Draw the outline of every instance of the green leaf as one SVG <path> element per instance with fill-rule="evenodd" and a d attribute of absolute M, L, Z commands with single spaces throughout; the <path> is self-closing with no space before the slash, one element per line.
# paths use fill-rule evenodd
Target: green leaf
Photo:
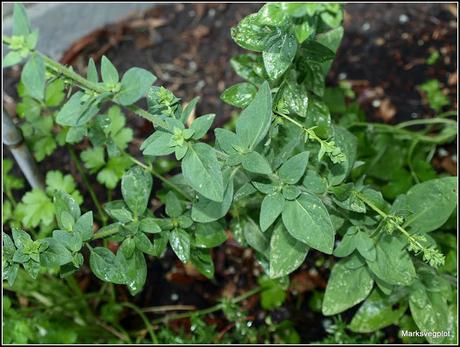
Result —
<path fill-rule="evenodd" d="M 14 5 L 13 14 L 13 36 L 24 36 L 28 35 L 31 31 L 30 23 L 26 13 L 25 6 L 19 3 L 15 3 Z"/>
<path fill-rule="evenodd" d="M 80 234 L 82 241 L 87 241 L 91 239 L 93 235 L 93 213 L 94 212 L 90 211 L 81 216 L 76 222 L 73 228 L 73 231 Z"/>
<path fill-rule="evenodd" d="M 20 203 L 17 205 L 15 213 L 20 217 L 22 224 L 26 227 L 34 228 L 41 224 L 45 225 L 49 225 L 53 222 L 54 216 L 54 208 L 53 204 L 51 200 L 41 189 L 36 188 L 31 191 L 26 193 L 23 197 Z"/>
<path fill-rule="evenodd" d="M 355 136 L 345 129 L 340 127 L 334 127 L 334 141 L 336 145 L 344 154 L 346 158 L 344 162 L 338 163 L 329 163 L 330 173 L 328 178 L 331 185 L 336 185 L 341 183 L 349 174 L 353 166 L 356 159 L 357 153 L 357 140 Z"/>
<path fill-rule="evenodd" d="M 180 120 L 185 124 L 189 118 L 195 108 L 197 104 L 200 99 L 200 97 L 196 97 L 190 101 L 183 110 L 181 114 Z"/>
<path fill-rule="evenodd" d="M 267 278 L 262 276 L 258 281 L 260 285 L 263 289 L 261 293 L 261 305 L 263 309 L 268 310 L 276 308 L 281 306 L 284 302 L 286 298 L 286 285 L 282 285 L 285 283 L 279 283 L 282 281 Z"/>
<path fill-rule="evenodd" d="M 128 258 L 124 257 L 122 252 L 118 251 L 116 257 L 121 265 L 124 271 L 124 277 L 130 293 L 133 296 L 141 292 L 146 281 L 147 275 L 147 266 L 145 258 L 142 252 L 138 251 L 134 251 L 134 254 Z"/>
<path fill-rule="evenodd" d="M 444 94 L 439 81 L 436 79 L 431 79 L 424 83 L 419 86 L 419 90 L 425 94 L 428 101 L 429 106 L 437 112 L 441 111 L 443 107 L 449 105 L 450 103 L 448 96 Z"/>
<path fill-rule="evenodd" d="M 65 103 L 58 113 L 56 117 L 56 121 L 59 125 L 70 126 L 82 126 L 88 122 L 96 115 L 99 110 L 98 104 L 101 97 L 89 97 L 82 93 L 83 92 L 78 91 Z"/>
<path fill-rule="evenodd" d="M 63 230 L 54 230 L 53 233 L 53 239 L 56 239 L 55 240 L 63 245 L 72 252 L 79 252 L 83 244 L 82 241 L 81 235 L 78 233 L 65 231 Z"/>
<path fill-rule="evenodd" d="M 35 119 L 39 117 L 41 110 L 41 106 L 39 102 L 32 98 L 27 96 L 24 96 L 21 102 L 17 104 L 16 111 L 20 117 L 24 117 L 27 119 Z"/>
<path fill-rule="evenodd" d="M 245 108 L 252 101 L 255 96 L 257 92 L 257 88 L 251 83 L 243 82 L 244 83 L 239 83 L 232 86 L 226 89 L 220 96 L 221 100 L 233 106 L 241 108 Z"/>
<path fill-rule="evenodd" d="M 236 133 L 243 145 L 250 150 L 254 149 L 257 144 L 261 142 L 268 132 L 271 123 L 272 115 L 272 104 L 270 88 L 267 82 L 264 82 L 260 87 L 260 88 L 256 95 L 249 105 L 241 113 L 236 124 Z"/>
<path fill-rule="evenodd" d="M 22 71 L 21 76 L 21 80 L 24 86 L 26 94 L 30 96 L 39 100 L 43 100 L 45 95 L 45 65 L 43 59 L 37 54 L 33 54 L 29 59 L 25 65 Z"/>
<path fill-rule="evenodd" d="M 353 332 L 364 333 L 368 333 L 376 331 L 397 323 L 407 309 L 407 303 L 400 303 L 396 300 L 400 298 L 393 296 L 384 296 L 379 290 L 374 289 L 367 299 L 361 306 L 354 316 L 349 326 L 349 327 Z"/>
<path fill-rule="evenodd" d="M 373 285 L 373 280 L 365 265 L 351 270 L 347 265 L 351 260 L 342 260 L 335 264 L 331 272 L 324 297 L 322 308 L 322 313 L 327 316 L 337 314 L 350 308 L 362 301 L 368 296 L 372 289 Z"/>
<path fill-rule="evenodd" d="M 62 172 L 55 170 L 52 171 L 48 171 L 46 175 L 46 184 L 47 188 L 46 189 L 47 193 L 52 195 L 56 190 L 60 190 L 67 193 L 71 195 L 74 200 L 79 204 L 83 203 L 83 199 L 77 189 L 77 185 L 72 175 L 63 175 Z"/>
<path fill-rule="evenodd" d="M 302 184 L 306 189 L 308 192 L 316 194 L 322 194 L 326 192 L 327 188 L 327 184 L 326 180 L 319 175 L 316 171 L 309 169 L 307 169 Z"/>
<path fill-rule="evenodd" d="M 215 114 L 208 114 L 199 117 L 194 120 L 190 127 L 191 130 L 193 130 L 193 134 L 192 138 L 195 139 L 199 139 L 203 137 L 207 132 L 211 126 L 214 120 L 215 116 Z"/>
<path fill-rule="evenodd" d="M 267 78 L 265 70 L 263 64 L 263 60 L 261 56 L 249 53 L 251 54 L 243 54 L 232 57 L 230 61 L 230 64 L 236 73 L 237 75 L 250 82 L 257 85 L 260 84 Z"/>
<path fill-rule="evenodd" d="M 157 130 L 144 141 L 140 148 L 143 152 L 144 155 L 160 156 L 161 155 L 168 155 L 174 152 L 174 148 L 171 144 L 172 135 L 166 132 Z"/>
<path fill-rule="evenodd" d="M 406 221 L 405 226 L 408 226 L 419 233 L 428 232 L 435 230 L 442 226 L 448 219 L 455 209 L 457 205 L 457 177 L 445 177 L 424 182 L 413 186 L 407 193 L 404 198 L 403 208 L 413 213 Z M 395 207 L 400 203 L 401 197 L 394 204 Z"/>
<path fill-rule="evenodd" d="M 286 183 L 291 184 L 295 184 L 301 179 L 305 172 L 308 163 L 309 157 L 309 152 L 302 152 L 292 157 L 283 164 L 278 171 L 279 177 Z"/>
<path fill-rule="evenodd" d="M 51 268 L 64 265 L 72 262 L 72 254 L 64 245 L 53 238 L 45 238 L 46 242 L 48 243 L 48 247 L 44 252 L 40 253 L 40 263 L 46 267 Z"/>
<path fill-rule="evenodd" d="M 229 154 L 233 154 L 237 153 L 234 147 L 235 146 L 236 147 L 243 148 L 243 145 L 238 136 L 234 133 L 233 132 L 223 128 L 216 128 L 215 130 L 215 134 L 217 142 L 219 146 L 225 153 Z"/>
<path fill-rule="evenodd" d="M 311 247 L 324 253 L 331 254 L 333 249 L 334 239 L 334 230 L 330 216 L 325 206 L 319 198 L 309 193 L 304 193 L 296 200 L 286 202 L 285 207 L 282 213 L 282 220 L 288 231 L 294 238 L 305 243 Z"/>
<path fill-rule="evenodd" d="M 87 70 L 87 79 L 92 82 L 94 83 L 98 83 L 99 81 L 98 73 L 97 70 L 96 65 L 93 59 L 94 58 L 90 58 L 88 63 Z"/>
<path fill-rule="evenodd" d="M 87 128 L 84 126 L 79 126 L 75 127 L 70 127 L 66 135 L 65 142 L 69 143 L 74 144 L 81 142 L 88 133 Z"/>
<path fill-rule="evenodd" d="M 169 191 L 165 197 L 166 213 L 169 217 L 176 218 L 183 214 L 184 210 L 184 207 L 183 207 L 181 202 L 177 197 L 175 193 L 171 191 Z"/>
<path fill-rule="evenodd" d="M 126 238 L 121 244 L 117 252 L 117 256 L 119 251 L 120 252 L 122 253 L 124 258 L 127 259 L 132 257 L 136 248 L 136 244 L 134 239 L 132 238 Z"/>
<path fill-rule="evenodd" d="M 202 274 L 208 278 L 212 279 L 214 275 L 214 266 L 210 250 L 202 249 L 191 249 L 190 259 L 192 263 L 198 270 Z"/>
<path fill-rule="evenodd" d="M 122 178 L 121 189 L 124 201 L 134 214 L 135 218 L 141 216 L 147 208 L 152 187 L 152 177 L 150 173 L 138 166 L 134 166 L 124 174 Z"/>
<path fill-rule="evenodd" d="M 141 98 L 145 96 L 149 89 L 152 84 L 156 81 L 156 77 L 151 73 L 145 69 L 139 68 L 134 67 L 129 69 L 123 76 L 121 82 L 121 87 L 120 91 L 117 95 L 117 99 L 121 105 L 132 105 Z"/>
<path fill-rule="evenodd" d="M 33 149 L 34 155 L 37 161 L 41 161 L 46 157 L 53 153 L 57 146 L 56 142 L 54 138 L 50 136 L 46 136 L 37 140 L 33 145 Z"/>
<path fill-rule="evenodd" d="M 269 241 L 265 234 L 261 231 L 257 224 L 250 218 L 246 218 L 248 219 L 243 220 L 243 231 L 244 237 L 247 243 L 254 249 L 267 257 L 268 257 L 269 247 Z"/>
<path fill-rule="evenodd" d="M 109 84 L 114 84 L 118 83 L 119 79 L 119 75 L 116 68 L 115 67 L 105 55 L 103 55 L 101 61 L 101 73 L 103 82 Z"/>
<path fill-rule="evenodd" d="M 223 202 L 216 202 L 198 194 L 198 200 L 193 203 L 191 215 L 192 219 L 196 222 L 202 223 L 206 223 L 214 221 L 219 219 L 226 215 L 230 208 L 232 204 L 234 191 L 233 179 L 229 179 L 224 192 Z M 224 172 L 224 178 L 227 178 L 228 172 Z"/>
<path fill-rule="evenodd" d="M 122 223 L 126 223 L 134 220 L 133 215 L 131 211 L 128 208 L 124 201 L 120 200 L 113 200 L 115 201 L 106 202 L 108 203 L 104 204 L 104 209 L 109 216 L 118 221 Z"/>
<path fill-rule="evenodd" d="M 56 217 L 59 227 L 64 230 L 66 229 L 63 222 L 63 214 L 65 215 L 67 213 L 72 217 L 74 221 L 78 219 L 81 215 L 80 207 L 74 198 L 69 194 L 61 190 L 56 190 L 54 193 L 54 206 L 56 214 Z"/>
<path fill-rule="evenodd" d="M 305 84 L 301 84 L 297 83 L 297 79 L 295 73 L 291 72 L 283 82 L 280 87 L 276 95 L 274 104 L 277 105 L 277 109 L 286 110 L 290 114 L 298 115 L 305 118 L 307 114 L 309 103 L 310 98 L 307 90 Z M 322 126 L 317 123 L 316 126 Z"/>
<path fill-rule="evenodd" d="M 267 160 L 267 159 L 257 152 L 253 151 L 242 155 L 242 165 L 244 169 L 250 172 L 260 174 L 270 175 L 272 172 L 270 165 Z"/>
<path fill-rule="evenodd" d="M 108 131 L 114 143 L 119 150 L 124 150 L 127 148 L 128 144 L 133 138 L 133 130 L 127 127 L 126 126 L 126 119 L 124 115 L 119 107 L 115 105 L 110 108 L 107 115 L 110 120 L 110 124 L 108 128 Z"/>
<path fill-rule="evenodd" d="M 64 80 L 59 78 L 50 83 L 46 86 L 45 93 L 45 104 L 49 107 L 54 107 L 59 106 L 64 99 L 65 98 L 65 94 L 64 89 L 65 85 Z"/>
<path fill-rule="evenodd" d="M 160 227 L 159 226 L 155 221 L 155 219 L 150 217 L 145 217 L 147 218 L 142 219 L 139 225 L 140 230 L 146 233 L 160 233 L 161 231 Z"/>
<path fill-rule="evenodd" d="M 291 16 L 296 17 L 302 17 L 306 15 L 306 14 L 310 14 L 312 13 L 308 10 L 312 8 L 314 12 L 314 6 L 317 6 L 317 4 L 311 3 L 290 3 L 286 2 L 286 3 L 282 2 L 284 3 L 280 3 L 280 8 L 285 12 Z"/>
<path fill-rule="evenodd" d="M 446 303 L 446 299 L 442 293 L 432 292 L 426 291 L 423 287 L 415 289 L 411 292 L 409 300 L 410 311 L 415 322 L 421 331 L 432 332 L 436 331 L 437 332 L 449 331 L 448 319 L 449 315 L 448 307 Z M 448 338 L 435 338 L 437 337 L 427 335 L 426 338 L 430 343 L 443 343 L 443 340 Z"/>
<path fill-rule="evenodd" d="M 191 237 L 185 230 L 175 228 L 170 233 L 169 240 L 171 247 L 179 259 L 184 263 L 190 260 L 190 255 Z"/>
<path fill-rule="evenodd" d="M 17 51 L 9 51 L 3 59 L 2 67 L 5 68 L 16 65 L 17 64 L 21 62 L 23 58 L 21 54 Z"/>
<path fill-rule="evenodd" d="M 15 228 L 12 229 L 12 234 L 14 242 L 14 243 L 18 249 L 22 249 L 33 242 L 31 237 L 28 233 L 23 230 Z"/>
<path fill-rule="evenodd" d="M 155 251 L 154 247 L 152 243 L 146 234 L 137 232 L 134 237 L 136 248 L 145 253 L 151 255 L 155 255 Z"/>
<path fill-rule="evenodd" d="M 91 173 L 94 173 L 98 171 L 105 165 L 104 148 L 100 146 L 96 147 L 95 147 L 87 149 L 83 151 L 82 151 L 80 155 L 84 165 Z"/>
<path fill-rule="evenodd" d="M 262 202 L 260 212 L 260 217 L 259 222 L 261 230 L 264 231 L 268 229 L 276 220 L 283 210 L 285 204 L 285 200 L 280 192 L 270 195 L 266 195 Z"/>
<path fill-rule="evenodd" d="M 222 202 L 223 198 L 224 190 L 222 173 L 213 148 L 204 143 L 197 143 L 190 146 L 182 162 L 182 171 L 185 179 L 190 186 L 203 196 L 213 201 Z"/>
<path fill-rule="evenodd" d="M 104 184 L 107 188 L 111 189 L 115 188 L 118 182 L 122 177 L 126 170 L 134 164 L 128 156 L 123 155 L 119 157 L 114 157 L 110 158 L 105 167 L 98 173 L 97 178 L 98 182 Z"/>
<path fill-rule="evenodd" d="M 260 24 L 272 26 L 281 26 L 286 19 L 286 14 L 281 8 L 281 4 L 277 3 L 267 3 L 258 11 L 257 15 L 258 21 Z"/>
<path fill-rule="evenodd" d="M 287 231 L 282 223 L 278 223 L 274 228 L 270 243 L 270 259 L 269 276 L 272 278 L 276 278 L 288 275 L 299 267 L 304 262 L 309 250 L 308 246 L 292 237 Z"/>
<path fill-rule="evenodd" d="M 202 248 L 213 248 L 218 246 L 227 240 L 227 236 L 224 229 L 219 223 L 215 222 L 209 223 L 203 223 L 197 224 L 195 232 L 195 237 L 194 246 Z"/>
<path fill-rule="evenodd" d="M 382 235 L 376 245 L 376 261 L 367 261 L 370 270 L 378 277 L 389 284 L 407 286 L 411 284 L 415 279 L 416 275 L 414 266 L 408 252 L 407 252 L 405 243 L 400 240 L 396 237 L 391 235 Z"/>
<path fill-rule="evenodd" d="M 93 272 L 100 280 L 117 284 L 126 284 L 125 271 L 123 265 L 120 261 L 120 259 L 115 257 L 115 256 L 109 249 L 102 247 L 97 247 L 90 250 L 90 267 Z"/>
<path fill-rule="evenodd" d="M 270 40 L 271 43 L 268 49 L 264 50 L 262 54 L 265 68 L 271 80 L 276 80 L 289 68 L 295 56 L 298 47 L 296 38 L 294 34 L 289 32 L 285 32 L 275 39 Z"/>
<path fill-rule="evenodd" d="M 234 41 L 240 46 L 246 49 L 259 52 L 263 51 L 267 46 L 267 42 L 273 34 L 273 29 L 266 26 L 262 26 L 258 24 L 258 14 L 250 14 L 244 18 L 239 22 L 237 26 L 231 28 L 231 36 Z"/>
<path fill-rule="evenodd" d="M 40 271 L 40 263 L 32 260 L 32 259 L 27 262 L 23 263 L 24 270 L 34 279 L 36 279 Z"/>
<path fill-rule="evenodd" d="M 335 55 L 334 51 L 333 51 L 324 45 L 316 41 L 312 40 L 307 40 L 302 46 L 303 52 L 308 58 L 308 59 L 323 63 L 324 62 L 334 59 Z"/>

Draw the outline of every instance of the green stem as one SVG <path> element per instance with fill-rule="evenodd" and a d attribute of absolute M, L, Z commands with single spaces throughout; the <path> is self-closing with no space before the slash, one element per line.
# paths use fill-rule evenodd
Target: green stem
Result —
<path fill-rule="evenodd" d="M 161 182 L 169 187 L 174 190 L 181 195 L 186 199 L 190 201 L 194 200 L 193 199 L 190 195 L 185 192 L 178 186 L 158 173 L 151 165 L 147 165 L 138 160 L 132 156 L 128 155 L 129 157 L 133 162 L 146 170 L 150 171 L 154 177 L 158 178 Z"/>
<path fill-rule="evenodd" d="M 105 214 L 99 201 L 93 189 L 79 160 L 78 157 L 72 147 L 68 146 L 67 147 L 67 148 L 76 167 L 81 176 L 86 187 L 90 195 L 92 200 L 95 205 L 98 212 L 99 217 L 101 220 L 104 226 L 107 224 L 108 218 L 106 214 Z"/>
<path fill-rule="evenodd" d="M 89 81 L 73 71 L 72 69 L 68 68 L 61 64 L 53 60 L 42 53 L 38 53 L 43 59 L 46 65 L 57 73 L 62 75 L 75 82 L 84 89 L 100 94 L 108 92 L 108 91 L 103 85 Z M 134 105 L 129 106 L 121 105 L 118 101 L 111 97 L 111 101 L 117 104 L 130 110 L 136 114 L 152 122 L 156 126 L 161 126 L 165 127 L 168 125 L 163 120 L 154 115 L 153 115 L 139 107 Z"/>
<path fill-rule="evenodd" d="M 186 318 L 193 316 L 200 316 L 209 314 L 221 310 L 224 304 L 220 303 L 216 305 L 205 309 L 194 311 L 176 314 L 168 315 L 164 317 L 159 319 L 153 320 L 153 324 L 159 323 L 163 323 L 168 322 L 172 320 L 176 320 Z M 261 287 L 257 287 L 253 289 L 246 292 L 232 300 L 232 303 L 235 304 L 240 302 L 262 291 L 264 289 Z"/>
<path fill-rule="evenodd" d="M 73 71 L 73 69 L 67 67 L 50 58 L 44 54 L 35 50 L 30 51 L 37 54 L 43 59 L 46 66 L 56 74 L 61 75 L 72 81 L 81 88 L 94 93 L 101 94 L 111 92 L 102 83 L 95 83 L 90 81 Z M 122 105 L 111 96 L 111 101 L 134 112 L 138 115 L 152 122 L 156 126 L 166 127 L 168 125 L 162 119 L 134 105 L 128 106 Z M 11 45 L 11 38 L 3 35 L 3 43 L 7 45 Z"/>
<path fill-rule="evenodd" d="M 275 112 L 275 114 L 276 114 L 287 120 L 301 129 L 306 133 L 307 133 L 309 138 L 311 138 L 321 144 L 325 143 L 325 141 L 319 137 L 318 137 L 314 131 L 314 128 L 316 128 L 316 126 L 309 128 L 307 128 L 297 121 L 285 114 L 279 112 Z"/>
<path fill-rule="evenodd" d="M 122 302 L 121 305 L 131 309 L 135 311 L 142 319 L 143 320 L 147 330 L 149 332 L 151 339 L 154 344 L 158 344 L 158 341 L 156 336 L 152 328 L 152 325 L 149 320 L 146 316 L 142 311 L 141 309 L 129 302 Z"/>
<path fill-rule="evenodd" d="M 456 127 L 457 123 L 458 122 L 449 119 L 441 118 L 431 118 L 427 119 L 417 119 L 400 123 L 394 126 L 401 129 L 402 128 L 408 127 L 416 125 L 440 124 L 445 124 L 450 125 Z"/>
<path fill-rule="evenodd" d="M 6 190 L 5 193 L 8 199 L 11 203 L 13 207 L 13 209 L 15 209 L 17 204 L 17 203 L 13 195 L 11 190 Z"/>
<path fill-rule="evenodd" d="M 385 124 L 377 123 L 358 122 L 351 124 L 350 128 L 355 127 L 368 127 L 375 128 L 381 131 L 393 134 L 409 140 L 416 140 L 420 142 L 436 144 L 440 144 L 444 143 L 452 138 L 457 133 L 455 128 L 453 132 L 449 132 L 445 134 L 441 134 L 434 136 L 423 135 L 419 133 L 403 129 L 396 126 Z"/>
<path fill-rule="evenodd" d="M 112 228 L 98 232 L 94 234 L 91 240 L 94 240 L 107 237 L 115 234 L 119 233 L 122 229 L 118 227 L 113 227 L 115 228 Z"/>
<path fill-rule="evenodd" d="M 359 192 L 355 192 L 355 195 L 372 209 L 385 219 L 389 217 L 389 215 L 383 211 Z M 403 228 L 398 224 L 392 221 L 393 225 L 407 238 L 409 239 L 418 246 L 419 246 L 421 250 L 425 248 L 413 237 Z"/>

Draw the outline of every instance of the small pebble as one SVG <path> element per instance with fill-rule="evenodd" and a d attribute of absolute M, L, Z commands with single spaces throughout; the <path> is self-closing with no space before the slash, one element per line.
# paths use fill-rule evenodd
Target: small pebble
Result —
<path fill-rule="evenodd" d="M 173 301 L 177 301 L 179 298 L 178 294 L 174 293 L 172 294 L 171 295 L 171 300 Z"/>
<path fill-rule="evenodd" d="M 422 40 L 418 40 L 417 43 L 419 46 L 423 46 L 424 45 L 424 41 Z"/>
<path fill-rule="evenodd" d="M 439 156 L 444 157 L 446 157 L 449 153 L 448 151 L 443 148 L 439 148 L 438 151 Z"/>
<path fill-rule="evenodd" d="M 416 112 L 412 112 L 410 116 L 412 117 L 410 118 L 418 118 L 418 114 Z"/>
<path fill-rule="evenodd" d="M 365 22 L 362 26 L 362 30 L 365 31 L 369 30 L 370 28 L 370 24 L 367 22 Z"/>
<path fill-rule="evenodd" d="M 409 20 L 408 16 L 404 14 L 403 14 L 399 16 L 399 22 L 403 24 L 404 23 L 408 22 Z"/>
<path fill-rule="evenodd" d="M 338 76 L 339 80 L 345 80 L 347 78 L 347 74 L 344 72 L 340 72 Z"/>
<path fill-rule="evenodd" d="M 211 9 L 208 11 L 208 14 L 210 17 L 214 17 L 216 13 L 216 10 L 215 9 Z"/>
<path fill-rule="evenodd" d="M 377 108 L 381 105 L 381 101 L 377 99 L 372 101 L 372 106 L 376 108 Z"/>

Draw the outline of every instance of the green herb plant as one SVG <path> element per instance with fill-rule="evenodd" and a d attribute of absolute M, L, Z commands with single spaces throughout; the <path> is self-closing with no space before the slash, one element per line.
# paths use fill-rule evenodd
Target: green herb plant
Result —
<path fill-rule="evenodd" d="M 23 7 L 15 4 L 13 34 L 2 41 L 10 49 L 3 62 L 4 68 L 25 61 L 21 76 L 21 94 L 20 115 L 26 118 L 35 154 L 39 160 L 53 151 L 57 143 L 66 146 L 75 162 L 94 205 L 94 211 L 81 211 L 80 196 L 71 177 L 53 172 L 46 192 L 32 190 L 23 197 L 23 216 L 12 227 L 11 236 L 3 233 L 3 278 L 13 286 L 20 266 L 34 278 L 42 271 L 68 276 L 84 266 L 83 248 L 89 249 L 89 268 L 102 281 L 127 286 L 132 296 L 142 291 L 147 275 L 147 257 L 161 257 L 169 245 L 183 263 L 191 263 L 206 277 L 213 278 L 212 249 L 226 241 L 228 228 L 241 244 L 253 249 L 261 266 L 271 279 L 284 279 L 304 262 L 310 252 L 336 258 L 322 302 L 322 313 L 328 317 L 362 304 L 347 327 L 355 332 L 369 333 L 399 322 L 406 314 L 421 331 L 452 331 L 452 337 L 428 338 L 429 342 L 454 342 L 456 338 L 456 288 L 453 284 L 457 269 L 447 268 L 444 251 L 450 249 L 438 237 L 456 209 L 457 186 L 456 177 L 440 176 L 430 170 L 428 152 L 456 138 L 456 122 L 447 116 L 395 125 L 365 123 L 356 104 L 346 105 L 335 101 L 334 90 L 325 88 L 325 80 L 343 36 L 341 5 L 325 3 L 270 3 L 240 21 L 231 31 L 232 40 L 251 52 L 233 57 L 229 64 L 244 81 L 223 91 L 222 100 L 241 109 L 233 128 L 214 128 L 215 142 L 205 141 L 215 118 L 214 114 L 190 117 L 200 98 L 195 98 L 183 106 L 180 100 L 164 87 L 153 85 L 157 78 L 149 71 L 134 67 L 121 75 L 105 55 L 98 66 L 91 58 L 84 77 L 35 50 L 39 32 L 32 30 Z M 127 151 L 134 134 L 126 126 L 123 109 L 147 119 L 156 129 L 133 155 Z M 156 167 L 160 158 L 174 155 L 179 173 L 166 177 Z M 86 176 L 86 170 L 108 189 L 107 200 L 100 202 Z M 49 232 L 34 239 L 27 231 L 41 224 L 54 225 Z M 394 151 L 393 139 L 410 146 L 409 153 Z M 92 146 L 80 153 L 82 165 L 74 148 L 88 139 Z M 265 302 L 268 308 L 284 300 L 278 289 L 274 297 Z M 110 191 L 120 187 L 122 199 L 112 201 Z M 115 253 L 100 239 L 116 242 L 119 246 Z M 409 178 L 404 183 L 394 183 L 405 169 Z M 429 131 L 410 131 L 414 125 L 429 125 Z M 146 111 L 135 104 L 145 96 L 148 106 Z M 381 159 L 396 160 L 404 160 L 393 167 Z M 152 209 L 152 198 L 160 200 L 162 207 Z M 46 107 L 58 107 L 51 111 L 41 112 Z"/>

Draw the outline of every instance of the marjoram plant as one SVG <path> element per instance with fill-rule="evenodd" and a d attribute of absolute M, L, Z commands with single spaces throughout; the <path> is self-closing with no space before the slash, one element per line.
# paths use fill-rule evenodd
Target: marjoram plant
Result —
<path fill-rule="evenodd" d="M 116 188 L 121 177 L 121 199 L 95 205 L 97 212 L 81 211 L 79 200 L 62 189 L 46 190 L 50 194 L 51 228 L 45 237 L 32 238 L 21 223 L 12 224 L 11 236 L 3 232 L 3 279 L 13 286 L 20 265 L 34 278 L 42 271 L 68 276 L 84 266 L 83 248 L 89 249 L 89 267 L 100 280 L 127 286 L 132 296 L 142 291 L 147 275 L 146 258 L 163 256 L 168 244 L 183 264 L 189 262 L 206 277 L 213 278 L 214 270 L 211 250 L 226 241 L 228 228 L 239 243 L 254 250 L 258 261 L 270 278 L 284 278 L 297 269 L 309 255 L 335 257 L 322 304 L 323 315 L 336 315 L 361 303 L 348 328 L 356 332 L 371 332 L 396 323 L 408 310 L 420 331 L 452 331 L 451 335 L 443 338 L 427 336 L 428 342 L 453 342 L 456 323 L 456 289 L 448 275 L 440 271 L 445 259 L 431 234 L 444 225 L 456 208 L 457 185 L 455 177 L 436 178 L 414 185 L 391 202 L 385 199 L 377 186 L 368 184 L 365 175 L 353 174 L 361 165 L 356 136 L 333 120 L 324 98 L 325 80 L 343 36 L 341 5 L 325 3 L 270 3 L 240 21 L 231 31 L 232 38 L 240 46 L 252 52 L 233 57 L 229 64 L 244 81 L 227 88 L 221 96 L 223 101 L 241 109 L 234 126 L 214 129 L 215 142 L 203 141 L 216 115 L 191 116 L 200 98 L 193 99 L 184 107 L 173 93 L 155 83 L 156 77 L 147 70 L 133 67 L 121 76 L 113 64 L 104 55 L 98 68 L 90 58 L 85 78 L 36 50 L 38 31 L 32 30 L 23 7 L 15 4 L 13 34 L 2 41 L 10 49 L 3 61 L 4 68 L 25 61 L 21 76 L 22 93 L 27 99 L 23 112 L 26 116 L 33 104 L 46 107 L 50 84 L 60 89 L 63 101 L 50 105 L 57 108 L 48 115 L 59 131 L 61 144 L 70 148 L 88 138 L 93 147 L 81 156 L 91 173 L 102 172 L 110 160 L 112 169 L 97 177 L 109 189 Z M 155 130 L 133 155 L 126 151 L 133 132 L 124 133 L 124 116 L 121 109 L 125 109 L 151 122 Z M 179 172 L 166 178 L 155 169 L 155 161 L 172 154 L 180 165 Z M 112 252 L 101 239 L 119 242 L 116 253 Z M 150 205 L 154 196 L 165 206 L 154 211 Z M 145 96 L 149 110 L 141 109 L 136 103 Z M 93 231 L 95 217 L 102 227 Z"/>

